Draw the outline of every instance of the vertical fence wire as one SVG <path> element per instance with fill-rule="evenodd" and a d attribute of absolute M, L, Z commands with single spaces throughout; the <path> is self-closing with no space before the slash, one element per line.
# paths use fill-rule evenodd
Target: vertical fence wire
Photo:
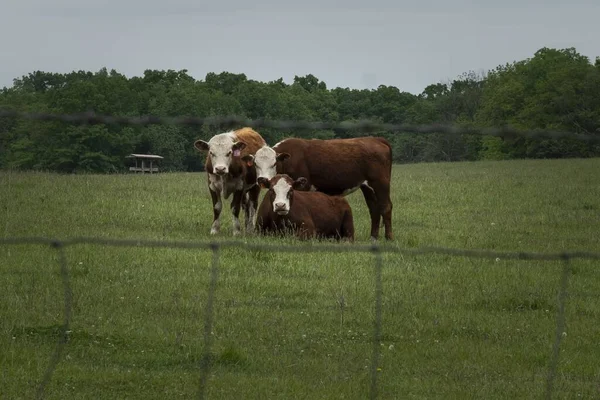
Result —
<path fill-rule="evenodd" d="M 560 350 L 560 346 L 565 329 L 565 323 L 566 319 L 565 315 L 568 281 L 571 269 L 570 258 L 567 254 L 564 258 L 559 292 L 558 295 L 558 305 L 556 329 L 554 344 L 548 372 L 545 398 L 549 400 L 552 398 L 554 387 L 554 382 L 558 365 Z"/>
<path fill-rule="evenodd" d="M 68 339 L 72 308 L 72 293 L 65 249 L 63 243 L 58 241 L 53 241 L 50 245 L 58 251 L 58 259 L 64 292 L 64 310 L 63 323 L 57 345 L 42 379 L 38 387 L 36 398 L 40 399 L 44 398 L 46 389 L 59 362 L 63 351 Z"/>
<path fill-rule="evenodd" d="M 199 399 L 204 399 L 206 395 L 206 389 L 208 381 L 208 377 L 210 370 L 211 359 L 212 331 L 213 318 L 214 300 L 218 276 L 220 256 L 219 252 L 220 248 L 218 244 L 214 243 L 211 244 L 212 254 L 212 260 L 211 265 L 209 286 L 208 291 L 205 311 L 204 326 L 204 349 L 200 366 L 201 371 L 200 375 L 199 394 Z"/>
<path fill-rule="evenodd" d="M 374 273 L 375 293 L 375 314 L 374 323 L 373 346 L 373 351 L 371 368 L 370 399 L 376 399 L 378 395 L 377 376 L 379 369 L 382 318 L 382 272 L 383 262 L 381 253 L 378 246 L 374 245 L 373 244 L 372 251 L 375 257 Z"/>

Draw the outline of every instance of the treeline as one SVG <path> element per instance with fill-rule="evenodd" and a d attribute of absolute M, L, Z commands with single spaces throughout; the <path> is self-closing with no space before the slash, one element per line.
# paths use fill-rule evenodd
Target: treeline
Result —
<path fill-rule="evenodd" d="M 244 74 L 210 73 L 202 80 L 196 80 L 183 71 L 146 70 L 141 77 L 128 78 L 116 71 L 103 69 L 95 73 L 83 71 L 61 74 L 37 71 L 15 80 L 12 87 L 3 89 L 0 95 L 0 107 L 30 112 L 75 113 L 88 111 L 119 116 L 195 116 L 200 117 L 234 115 L 254 119 L 317 120 L 331 122 L 370 120 L 387 123 L 450 123 L 478 127 L 510 125 L 522 129 L 552 129 L 600 135 L 600 58 L 593 63 L 574 49 L 557 49 L 541 48 L 532 58 L 500 66 L 484 75 L 468 72 L 451 82 L 428 85 L 420 95 L 403 92 L 395 87 L 382 85 L 372 91 L 343 88 L 328 89 L 326 84 L 313 75 L 297 76 L 290 85 L 280 79 L 266 83 L 248 79 Z M 45 122 L 3 117 L 0 121 L 0 168 L 35 169 L 63 172 L 114 172 L 126 170 L 130 162 L 124 157 L 131 153 L 153 153 L 165 157 L 161 167 L 175 171 L 202 171 L 203 158 L 192 146 L 197 138 L 207 139 L 226 127 L 204 126 L 200 128 L 172 126 L 124 127 L 104 125 L 80 125 L 58 122 Z M 600 145 L 578 140 L 505 139 L 472 135 L 451 136 L 440 134 L 403 134 L 388 132 L 371 132 L 386 137 L 392 142 L 395 163 L 492 159 L 591 157 L 600 155 Z M 304 131 L 280 131 L 261 128 L 260 132 L 271 145 L 286 137 L 327 138 L 361 136 L 362 132 Z"/>

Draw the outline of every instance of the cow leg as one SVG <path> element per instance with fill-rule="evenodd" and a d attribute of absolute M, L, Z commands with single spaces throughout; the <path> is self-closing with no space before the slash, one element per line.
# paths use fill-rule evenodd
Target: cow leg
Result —
<path fill-rule="evenodd" d="M 246 232 L 248 232 L 248 224 L 249 204 L 249 193 L 247 192 L 245 192 L 242 197 L 242 208 L 244 212 L 244 214 L 246 218 L 245 222 Z"/>
<path fill-rule="evenodd" d="M 296 229 L 296 235 L 299 239 L 303 241 L 308 240 L 314 237 L 315 237 L 316 231 L 315 227 L 312 223 L 308 222 L 295 227 Z"/>
<path fill-rule="evenodd" d="M 377 202 L 377 197 L 373 188 L 364 182 L 360 187 L 363 194 L 368 207 L 369 212 L 371 220 L 371 240 L 377 240 L 379 235 L 381 215 Z"/>
<path fill-rule="evenodd" d="M 211 235 L 218 234 L 220 230 L 220 217 L 222 209 L 222 203 L 220 193 L 216 192 L 209 188 L 213 205 L 213 222 L 211 228 L 211 232 L 210 230 Z"/>
<path fill-rule="evenodd" d="M 377 201 L 377 204 L 380 215 L 383 217 L 383 221 L 385 229 L 385 238 L 388 240 L 393 240 L 392 223 L 392 211 L 393 207 L 392 202 L 390 196 L 390 188 L 389 181 L 379 182 L 373 182 L 371 186 L 373 187 Z"/>
<path fill-rule="evenodd" d="M 260 216 L 258 212 L 256 213 L 255 222 L 255 232 L 260 235 L 267 235 L 271 232 L 273 231 L 272 224 L 273 226 L 273 222 L 272 222 L 269 214 L 264 215 Z"/>
<path fill-rule="evenodd" d="M 231 204 L 232 217 L 233 223 L 233 235 L 236 236 L 241 233 L 240 229 L 240 225 L 239 216 L 242 203 L 243 194 L 243 190 L 235 190 Z"/>
<path fill-rule="evenodd" d="M 245 209 L 246 213 L 246 232 L 255 232 L 256 220 L 257 212 L 258 200 L 260 193 L 260 188 L 258 185 L 254 185 L 247 193 L 247 201 Z"/>

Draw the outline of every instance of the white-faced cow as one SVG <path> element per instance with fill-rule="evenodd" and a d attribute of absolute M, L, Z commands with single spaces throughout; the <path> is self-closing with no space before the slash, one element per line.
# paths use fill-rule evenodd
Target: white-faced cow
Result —
<path fill-rule="evenodd" d="M 194 146 L 199 151 L 208 152 L 205 165 L 208 181 L 208 185 L 213 205 L 213 221 L 210 233 L 217 234 L 220 230 L 220 218 L 223 201 L 227 199 L 233 194 L 231 205 L 233 217 L 233 235 L 240 234 L 239 212 L 243 204 L 246 221 L 246 232 L 254 231 L 255 223 L 255 216 L 260 192 L 260 188 L 256 183 L 256 171 L 252 163 L 243 162 L 242 157 L 254 154 L 259 149 L 267 144 L 258 132 L 250 128 L 243 128 L 238 130 L 215 135 L 207 142 L 200 140 L 195 141 Z"/>
<path fill-rule="evenodd" d="M 327 140 L 291 138 L 285 139 L 271 148 L 265 145 L 253 155 L 246 156 L 245 160 L 254 162 L 257 173 L 257 181 L 260 186 L 277 174 L 287 174 L 293 179 L 306 178 L 306 186 L 302 189 L 317 191 L 330 195 L 346 196 L 360 188 L 367 203 L 371 220 L 371 239 L 377 239 L 379 235 L 380 222 L 383 218 L 386 239 L 393 239 L 392 226 L 392 204 L 390 196 L 390 188 L 392 161 L 391 146 L 386 139 L 379 137 L 362 137 L 356 138 Z"/>
<path fill-rule="evenodd" d="M 302 187 L 306 184 L 306 178 L 300 177 L 294 180 L 287 175 L 277 175 L 272 178 L 263 182 L 264 186 L 268 189 L 257 212 L 257 231 L 264 234 L 275 233 L 284 234 L 291 230 L 299 239 L 318 238 L 330 238 L 354 241 L 354 228 L 352 210 L 346 199 L 342 196 L 330 196 L 321 192 L 304 190 L 298 191 L 293 190 Z"/>

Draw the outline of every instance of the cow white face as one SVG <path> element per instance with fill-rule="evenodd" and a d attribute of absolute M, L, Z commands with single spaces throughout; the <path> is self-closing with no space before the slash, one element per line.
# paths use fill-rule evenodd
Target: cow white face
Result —
<path fill-rule="evenodd" d="M 194 144 L 195 148 L 200 151 L 208 151 L 213 169 L 213 172 L 218 175 L 224 175 L 228 173 L 233 157 L 239 157 L 241 152 L 247 145 L 243 142 L 239 141 L 235 142 L 236 138 L 232 131 L 213 136 L 208 142 L 197 140 Z"/>
<path fill-rule="evenodd" d="M 302 177 L 299 178 L 294 181 L 287 175 L 277 175 L 272 179 L 265 182 L 265 187 L 269 188 L 270 192 L 269 194 L 272 201 L 273 211 L 279 215 L 287 215 L 290 211 L 293 199 L 294 189 L 302 186 L 306 183 L 306 179 Z"/>
<path fill-rule="evenodd" d="M 265 183 L 273 178 L 277 174 L 276 165 L 277 161 L 284 161 L 291 156 L 287 153 L 277 154 L 273 148 L 266 146 L 264 146 L 256 152 L 254 156 L 248 156 L 248 158 L 252 160 L 255 166 L 257 175 L 257 181 L 261 187 L 265 187 Z"/>

